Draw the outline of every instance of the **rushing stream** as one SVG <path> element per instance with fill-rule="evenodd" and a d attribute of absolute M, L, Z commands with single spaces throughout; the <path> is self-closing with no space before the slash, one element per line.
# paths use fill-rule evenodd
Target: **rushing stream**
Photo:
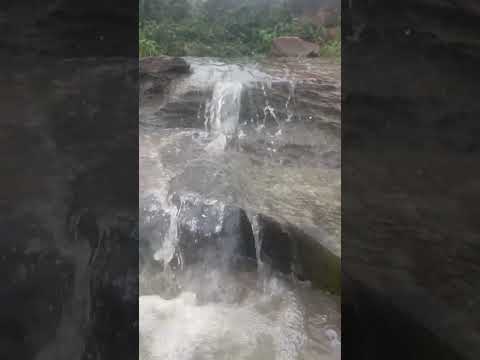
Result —
<path fill-rule="evenodd" d="M 201 360 L 214 359 L 287 360 L 340 359 L 340 302 L 338 296 L 313 288 L 311 283 L 279 272 L 260 256 L 262 245 L 257 214 L 263 214 L 281 223 L 287 222 L 312 235 L 334 254 L 340 257 L 340 66 L 316 59 L 263 63 L 243 63 L 227 64 L 216 60 L 188 58 L 192 72 L 175 80 L 166 93 L 142 98 L 140 112 L 140 267 L 140 360 Z"/>

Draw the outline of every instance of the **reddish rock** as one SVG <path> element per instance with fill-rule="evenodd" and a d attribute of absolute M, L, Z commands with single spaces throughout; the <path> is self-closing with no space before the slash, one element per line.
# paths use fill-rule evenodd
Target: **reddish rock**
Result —
<path fill-rule="evenodd" d="M 274 39 L 272 45 L 271 53 L 273 56 L 286 57 L 307 57 L 318 56 L 320 50 L 318 44 L 313 43 L 303 40 L 298 37 L 279 37 Z"/>

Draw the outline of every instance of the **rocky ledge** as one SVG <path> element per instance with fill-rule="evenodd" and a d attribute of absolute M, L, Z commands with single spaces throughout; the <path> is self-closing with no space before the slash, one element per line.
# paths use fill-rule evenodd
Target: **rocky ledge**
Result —
<path fill-rule="evenodd" d="M 251 214 L 247 216 L 247 211 L 235 206 L 227 206 L 220 202 L 208 202 L 192 196 L 181 197 L 176 195 L 174 200 L 178 207 L 174 224 L 176 231 L 175 255 L 169 262 L 170 267 L 180 272 L 184 267 L 200 264 L 240 267 L 250 264 L 256 267 L 258 261 L 266 265 L 272 270 L 288 276 L 293 274 L 299 280 L 310 281 L 313 286 L 336 294 L 340 294 L 340 258 L 324 246 L 314 237 L 293 224 L 261 214 Z M 140 257 L 141 267 L 150 266 L 159 260 L 155 255 L 167 248 L 164 241 L 172 241 L 168 237 L 172 222 L 171 215 L 159 209 L 161 205 L 151 198 L 141 203 L 140 220 Z M 159 244 L 158 238 L 165 239 Z"/>
<path fill-rule="evenodd" d="M 154 57 L 147 57 L 140 59 L 139 69 L 140 79 L 140 97 L 153 93 L 162 93 L 168 86 L 171 81 L 181 75 L 188 74 L 190 71 L 190 67 L 184 59 L 176 57 L 162 56 L 158 56 Z"/>

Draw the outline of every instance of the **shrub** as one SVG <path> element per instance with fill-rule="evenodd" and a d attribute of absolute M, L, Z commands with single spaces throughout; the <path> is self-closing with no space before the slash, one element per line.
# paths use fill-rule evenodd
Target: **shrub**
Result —
<path fill-rule="evenodd" d="M 309 41 L 316 42 L 322 46 L 322 54 L 330 56 L 336 56 L 340 54 L 340 39 L 326 42 L 326 30 L 313 24 L 293 18 L 288 8 L 268 1 L 246 1 L 237 6 L 238 1 L 232 0 L 230 5 L 229 0 L 208 0 L 203 3 L 197 3 L 197 7 L 191 7 L 187 1 L 161 0 L 141 0 L 140 5 L 140 33 L 139 56 L 149 56 L 161 53 L 173 56 L 204 56 L 231 57 L 254 56 L 268 53 L 274 38 L 280 36 L 297 36 Z M 218 11 L 221 4 L 223 11 Z"/>

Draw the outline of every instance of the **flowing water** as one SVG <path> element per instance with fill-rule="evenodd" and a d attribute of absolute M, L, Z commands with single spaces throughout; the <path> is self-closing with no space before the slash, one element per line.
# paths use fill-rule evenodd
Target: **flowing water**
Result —
<path fill-rule="evenodd" d="M 145 96 L 141 99 L 140 120 L 140 199 L 141 206 L 140 249 L 140 360 L 269 359 L 340 359 L 340 304 L 338 296 L 330 295 L 288 275 L 281 275 L 261 260 L 256 214 L 265 214 L 280 222 L 287 221 L 313 235 L 335 254 L 340 255 L 340 80 L 339 65 L 316 59 L 263 63 L 239 62 L 227 64 L 216 60 L 188 58 L 193 73 L 173 81 L 166 94 Z M 242 225 L 226 226 L 232 208 L 244 209 L 255 238 L 255 254 L 249 259 L 238 252 L 242 236 L 230 235 L 242 231 Z M 204 247 L 204 242 L 221 238 L 221 248 Z"/>

